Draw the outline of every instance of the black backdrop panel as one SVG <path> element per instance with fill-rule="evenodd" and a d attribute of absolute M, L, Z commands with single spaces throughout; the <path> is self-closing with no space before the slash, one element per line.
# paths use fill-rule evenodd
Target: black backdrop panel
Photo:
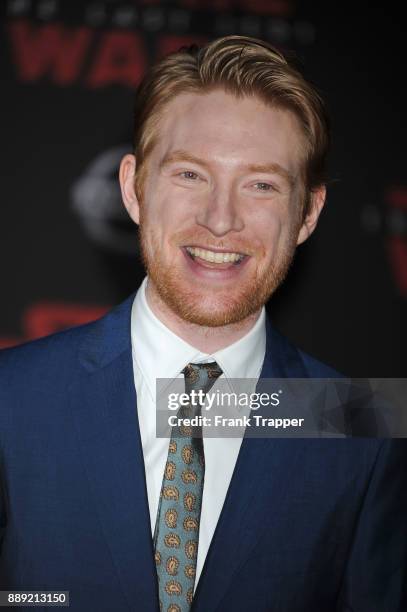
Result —
<path fill-rule="evenodd" d="M 293 49 L 304 63 L 306 73 L 319 87 L 328 102 L 334 125 L 328 202 L 315 235 L 299 250 L 289 278 L 267 306 L 279 328 L 303 349 L 353 376 L 404 376 L 406 372 L 405 311 L 407 292 L 407 250 L 406 233 L 407 193 L 405 155 L 404 54 L 400 15 L 372 13 L 372 7 L 358 15 L 340 3 L 303 3 L 286 0 L 184 0 L 176 2 L 135 2 L 109 1 L 73 3 L 68 0 L 8 0 L 1 4 L 2 143 L 1 210 L 1 242 L 2 299 L 0 305 L 0 344 L 7 346 L 95 318 L 135 289 L 144 275 L 138 257 L 136 228 L 129 221 L 120 202 L 116 173 L 121 155 L 131 149 L 134 88 L 152 60 L 188 42 L 202 42 L 231 32 L 262 37 L 284 48 Z"/>

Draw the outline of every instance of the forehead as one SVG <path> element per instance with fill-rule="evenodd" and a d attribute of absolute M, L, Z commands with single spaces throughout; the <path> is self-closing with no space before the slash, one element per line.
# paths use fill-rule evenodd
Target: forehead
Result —
<path fill-rule="evenodd" d="M 185 93 L 174 98 L 165 108 L 159 122 L 157 143 L 155 149 L 155 156 L 158 160 L 176 150 L 185 150 L 196 156 L 203 156 L 214 162 L 218 161 L 232 167 L 241 163 L 252 164 L 278 163 L 295 175 L 299 170 L 303 156 L 305 140 L 298 121 L 294 114 L 287 110 L 269 106 L 257 97 L 248 97 L 238 98 L 221 90 L 216 90 L 208 93 Z"/>

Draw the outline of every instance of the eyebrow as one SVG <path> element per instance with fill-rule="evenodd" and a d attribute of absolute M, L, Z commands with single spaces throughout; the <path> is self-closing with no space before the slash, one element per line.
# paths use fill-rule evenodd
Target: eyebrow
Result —
<path fill-rule="evenodd" d="M 173 163 L 180 162 L 188 162 L 197 164 L 209 169 L 210 165 L 208 161 L 198 157 L 184 150 L 178 150 L 165 154 L 158 165 L 160 170 Z M 279 175 L 292 186 L 295 184 L 295 178 L 292 173 L 279 164 L 272 162 L 274 163 L 258 164 L 249 164 L 244 166 L 244 169 L 249 172 L 258 173 L 270 173 Z"/>

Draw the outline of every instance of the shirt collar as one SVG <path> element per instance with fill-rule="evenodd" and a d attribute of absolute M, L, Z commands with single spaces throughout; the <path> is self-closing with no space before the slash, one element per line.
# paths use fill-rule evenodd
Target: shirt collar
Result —
<path fill-rule="evenodd" d="M 264 306 L 255 324 L 247 334 L 236 342 L 212 354 L 203 353 L 186 342 L 174 333 L 159 320 L 152 311 L 147 302 L 145 293 L 147 282 L 147 276 L 143 281 L 137 293 L 133 303 L 131 318 L 131 334 L 133 357 L 136 365 L 140 370 L 151 395 L 155 399 L 156 378 L 174 379 L 179 375 L 187 363 L 193 362 L 197 363 L 215 360 L 219 364 L 226 378 L 249 378 L 258 379 L 264 359 L 266 344 L 265 315 Z"/>

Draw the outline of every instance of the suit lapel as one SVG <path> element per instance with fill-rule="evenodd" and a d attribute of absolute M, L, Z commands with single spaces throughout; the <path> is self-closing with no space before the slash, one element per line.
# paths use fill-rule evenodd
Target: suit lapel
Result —
<path fill-rule="evenodd" d="M 284 487 L 286 479 L 294 476 L 302 456 L 303 446 L 302 440 L 298 440 L 295 446 L 287 444 L 287 440 L 254 438 L 244 437 L 225 501 L 203 568 L 195 594 L 192 612 L 200 612 L 215 611 L 220 604 L 235 574 L 253 550 L 261 535 L 262 516 L 271 511 L 270 504 L 264 499 L 278 499 Z M 307 373 L 296 348 L 292 346 L 272 326 L 266 318 L 266 352 L 260 379 L 294 377 L 299 378 L 306 377 Z M 284 472 L 280 467 L 284 464 Z"/>
<path fill-rule="evenodd" d="M 290 344 L 287 339 L 278 332 L 272 325 L 269 318 L 266 316 L 266 353 L 260 378 L 307 378 L 308 374 L 297 348 Z"/>
<path fill-rule="evenodd" d="M 83 367 L 70 391 L 73 418 L 78 435 L 80 448 L 99 520 L 111 554 L 112 560 L 129 603 L 129 609 L 134 610 L 140 601 L 145 612 L 158 612 L 158 597 L 143 456 L 138 423 L 132 361 L 130 334 L 130 312 L 133 295 L 123 305 L 101 320 L 97 322 L 81 348 L 79 357 Z"/>

